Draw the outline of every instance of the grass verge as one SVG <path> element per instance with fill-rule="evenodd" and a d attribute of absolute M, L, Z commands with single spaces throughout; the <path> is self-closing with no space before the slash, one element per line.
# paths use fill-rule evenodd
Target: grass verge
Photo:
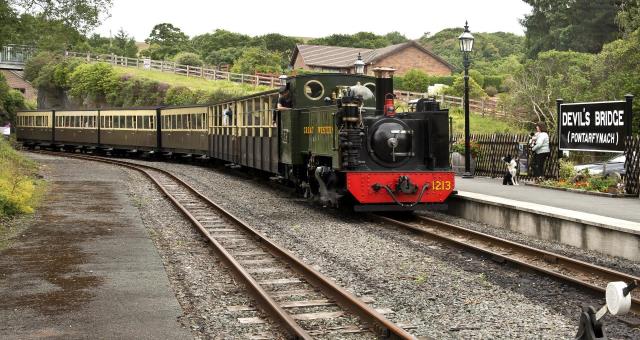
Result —
<path fill-rule="evenodd" d="M 16 233 L 19 226 L 24 224 L 24 219 L 33 213 L 38 204 L 41 200 L 46 190 L 46 185 L 44 181 L 38 178 L 37 174 L 38 170 L 38 165 L 33 161 L 26 158 L 14 149 L 8 141 L 0 138 L 0 249 L 6 247 L 9 241 Z"/>
<path fill-rule="evenodd" d="M 189 88 L 193 90 L 216 91 L 223 91 L 231 93 L 240 93 L 240 96 L 268 90 L 271 88 L 264 86 L 254 86 L 246 84 L 241 84 L 223 80 L 216 80 L 216 81 L 170 73 L 153 70 L 148 70 L 128 67 L 114 66 L 114 70 L 120 75 L 128 74 L 133 76 L 157 81 L 169 84 L 172 86 L 181 86 Z"/>

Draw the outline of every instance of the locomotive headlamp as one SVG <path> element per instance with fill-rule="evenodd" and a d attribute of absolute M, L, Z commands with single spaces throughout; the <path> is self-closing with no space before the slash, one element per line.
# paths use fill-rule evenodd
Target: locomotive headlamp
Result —
<path fill-rule="evenodd" d="M 363 62 L 360 52 L 356 61 L 354 64 L 355 68 L 355 73 L 360 75 L 364 74 L 364 69 L 365 65 L 364 60 Z"/>
<path fill-rule="evenodd" d="M 465 22 L 464 31 L 459 37 L 460 47 L 461 52 L 465 53 L 469 53 L 471 52 L 473 48 L 474 38 L 472 34 L 470 32 L 468 26 L 468 22 Z"/>
<path fill-rule="evenodd" d="M 282 75 L 279 76 L 280 85 L 286 85 L 286 82 L 288 78 L 287 75 L 282 74 Z"/>

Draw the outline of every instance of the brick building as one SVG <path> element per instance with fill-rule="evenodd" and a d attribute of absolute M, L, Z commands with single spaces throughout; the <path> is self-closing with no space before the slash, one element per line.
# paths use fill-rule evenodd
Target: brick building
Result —
<path fill-rule="evenodd" d="M 37 93 L 33 86 L 27 81 L 23 79 L 23 71 L 12 70 L 6 69 L 0 69 L 0 71 L 5 78 L 10 88 L 20 91 L 24 96 L 27 101 L 31 101 L 35 102 L 37 99 Z"/>
<path fill-rule="evenodd" d="M 419 69 L 430 75 L 444 76 L 453 74 L 454 67 L 443 59 L 415 41 L 407 42 L 377 49 L 352 48 L 346 47 L 307 45 L 300 44 L 295 47 L 289 64 L 294 68 L 324 72 L 354 73 L 354 64 L 359 53 L 365 63 L 365 73 L 372 75 L 374 67 L 391 67 L 396 69 L 396 74 L 401 75 L 412 69 Z"/>

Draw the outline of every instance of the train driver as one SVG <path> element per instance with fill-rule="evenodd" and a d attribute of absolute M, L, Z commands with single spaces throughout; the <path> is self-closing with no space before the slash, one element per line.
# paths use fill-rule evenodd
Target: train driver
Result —
<path fill-rule="evenodd" d="M 277 110 L 281 111 L 284 110 L 290 109 L 292 106 L 292 102 L 290 92 L 290 90 L 288 86 L 282 86 L 279 91 L 279 94 L 277 106 Z"/>

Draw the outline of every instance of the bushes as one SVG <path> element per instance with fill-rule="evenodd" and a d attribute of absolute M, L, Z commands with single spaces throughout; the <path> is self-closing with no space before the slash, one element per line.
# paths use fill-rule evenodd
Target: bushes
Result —
<path fill-rule="evenodd" d="M 455 77 L 449 76 L 430 76 L 423 71 L 418 69 L 413 69 L 401 76 L 394 76 L 394 88 L 401 90 L 416 92 L 427 92 L 427 87 L 436 84 L 452 85 Z"/>
<path fill-rule="evenodd" d="M 69 77 L 69 94 L 74 97 L 80 100 L 83 105 L 93 106 L 97 106 L 101 103 L 105 102 L 107 96 L 113 94 L 118 85 L 118 80 L 112 66 L 108 64 L 104 63 L 87 64 L 85 63 L 77 67 Z"/>
<path fill-rule="evenodd" d="M 14 150 L 11 147 L 4 139 L 0 139 L 0 217 L 11 216 L 24 213 L 32 213 L 35 205 L 41 193 L 41 187 L 34 177 L 37 169 L 35 163 L 26 159 Z"/>
<path fill-rule="evenodd" d="M 174 61 L 178 64 L 183 65 L 194 66 L 199 67 L 203 65 L 203 62 L 199 55 L 195 53 L 189 52 L 180 52 L 174 57 Z"/>

